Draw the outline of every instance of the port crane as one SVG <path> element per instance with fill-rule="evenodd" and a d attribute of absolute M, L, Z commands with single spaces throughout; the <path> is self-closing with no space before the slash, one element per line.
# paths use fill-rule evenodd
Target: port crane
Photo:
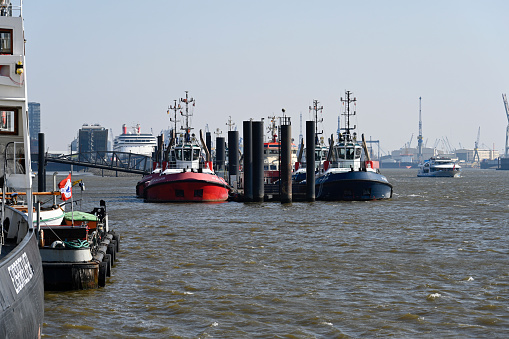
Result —
<path fill-rule="evenodd" d="M 509 155 L 509 107 L 507 99 L 506 94 L 502 94 L 503 99 L 506 113 L 508 119 L 508 123 L 506 131 L 506 136 L 505 145 L 504 156 L 506 159 Z"/>
<path fill-rule="evenodd" d="M 418 159 L 419 163 L 422 163 L 423 161 L 422 145 L 423 143 L 422 129 L 421 110 L 421 97 L 419 97 L 419 134 L 417 138 L 418 142 Z"/>
<path fill-rule="evenodd" d="M 479 163 L 480 162 L 478 150 L 480 139 L 480 128 L 479 126 L 477 137 L 475 144 L 474 151 L 473 162 L 475 163 L 477 157 L 477 163 Z"/>

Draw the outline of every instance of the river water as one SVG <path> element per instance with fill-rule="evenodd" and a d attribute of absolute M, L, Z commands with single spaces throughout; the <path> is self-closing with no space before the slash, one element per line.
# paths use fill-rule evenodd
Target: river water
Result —
<path fill-rule="evenodd" d="M 135 184 L 139 178 L 109 178 L 97 176 L 83 176 L 87 190 L 75 193 L 75 198 L 82 198 L 82 209 L 89 212 L 102 199 L 106 201 L 111 225 L 121 236 L 121 250 L 106 287 L 94 290 L 59 293 L 46 291 L 43 336 L 49 338 L 355 338 L 363 337 L 439 338 L 506 338 L 509 333 L 509 224 L 509 171 L 483 170 L 464 170 L 462 178 L 416 178 L 416 170 L 388 169 L 382 171 L 394 186 L 394 196 L 391 200 L 367 202 L 322 202 L 282 205 L 278 203 L 164 204 L 145 203 L 135 197 Z"/>

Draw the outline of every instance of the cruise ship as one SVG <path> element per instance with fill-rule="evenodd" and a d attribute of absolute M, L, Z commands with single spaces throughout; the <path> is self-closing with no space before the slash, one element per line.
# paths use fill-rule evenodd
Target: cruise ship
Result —
<path fill-rule="evenodd" d="M 132 128 L 132 131 L 128 131 L 126 124 L 123 124 L 122 129 L 122 134 L 116 137 L 114 140 L 113 150 L 119 152 L 123 152 L 151 156 L 155 149 L 157 145 L 157 138 L 151 134 L 141 134 L 141 128 L 139 124 Z"/>

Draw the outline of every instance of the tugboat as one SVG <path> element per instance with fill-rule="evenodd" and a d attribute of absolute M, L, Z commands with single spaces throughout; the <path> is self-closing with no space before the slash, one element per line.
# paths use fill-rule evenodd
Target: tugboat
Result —
<path fill-rule="evenodd" d="M 0 338 L 36 338 L 41 336 L 44 313 L 44 302 L 43 269 L 38 247 L 38 231 L 33 222 L 32 180 L 30 143 L 27 108 L 27 95 L 25 71 L 25 53 L 24 30 L 21 0 L 15 6 L 8 0 L 0 0 L 0 147 L 1 151 L 0 160 L 1 211 L 0 242 Z M 8 205 L 7 192 L 20 192 L 18 199 L 25 198 L 28 209 L 27 214 Z"/>
<path fill-rule="evenodd" d="M 276 116 L 269 116 L 270 120 L 270 124 L 268 127 L 268 131 L 271 139 L 267 142 L 264 142 L 264 177 L 265 183 L 271 184 L 279 180 L 280 172 L 279 164 L 280 162 L 280 152 L 281 144 L 278 138 L 278 132 L 277 120 Z M 291 155 L 292 163 L 296 163 L 297 159 L 297 146 L 292 143 L 291 146 Z"/>
<path fill-rule="evenodd" d="M 328 148 L 323 141 L 323 137 L 318 136 L 324 132 L 318 132 L 318 123 L 323 122 L 323 118 L 318 118 L 318 112 L 322 113 L 323 106 L 318 106 L 318 100 L 313 100 L 313 106 L 309 107 L 310 112 L 314 113 L 315 121 L 315 175 L 318 175 L 319 173 L 323 173 L 323 168 L 322 166 L 328 155 Z M 302 141 L 296 163 L 295 164 L 295 170 L 292 174 L 292 182 L 300 183 L 306 180 L 306 161 L 305 156 L 306 152 Z"/>
<path fill-rule="evenodd" d="M 190 127 L 189 118 L 193 114 L 189 112 L 189 104 L 195 105 L 194 99 L 188 97 L 188 91 L 185 91 L 186 97 L 179 100 L 185 104 L 185 111 L 179 106 L 171 107 L 176 113 L 178 109 L 185 118 L 185 126 L 181 127 L 182 133 L 179 137 L 175 135 L 176 127 L 172 137 L 164 153 L 163 161 L 155 163 L 152 173 L 143 177 L 137 184 L 136 193 L 139 198 L 143 198 L 147 202 L 222 202 L 227 200 L 230 187 L 224 179 L 215 174 L 213 170 L 210 152 L 207 148 L 200 130 L 200 143 Z M 202 152 L 206 155 L 204 159 Z"/>
<path fill-rule="evenodd" d="M 454 162 L 451 158 L 438 156 L 436 157 L 432 157 L 421 164 L 419 164 L 419 169 L 417 175 L 419 177 L 459 177 L 460 173 L 461 167 Z"/>
<path fill-rule="evenodd" d="M 392 198 L 393 187 L 388 181 L 386 177 L 380 174 L 378 170 L 373 168 L 373 164 L 370 160 L 363 134 L 362 137 L 362 146 L 357 140 L 357 135 L 354 131 L 356 126 L 351 127 L 350 122 L 350 116 L 356 114 L 356 111 L 350 112 L 350 105 L 356 102 L 356 98 L 351 98 L 351 92 L 346 90 L 346 98 L 340 100 L 345 104 L 345 112 L 341 114 L 345 116 L 345 127 L 341 129 L 338 142 L 335 145 L 333 136 L 331 136 L 328 157 L 323 166 L 325 172 L 317 177 L 316 182 L 316 200 L 343 201 L 359 201 L 385 199 Z M 365 161 L 361 161 L 362 151 L 364 150 Z"/>

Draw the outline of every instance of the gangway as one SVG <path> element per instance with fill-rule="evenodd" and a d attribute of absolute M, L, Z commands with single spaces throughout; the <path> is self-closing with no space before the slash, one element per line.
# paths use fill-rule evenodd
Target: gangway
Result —
<path fill-rule="evenodd" d="M 121 172 L 139 174 L 146 174 L 152 171 L 152 157 L 150 156 L 131 153 L 127 152 L 109 151 L 96 151 L 90 152 L 73 153 L 65 155 L 61 155 L 56 157 L 49 156 L 45 156 L 45 161 L 50 162 L 74 165 L 79 166 L 111 170 Z"/>

